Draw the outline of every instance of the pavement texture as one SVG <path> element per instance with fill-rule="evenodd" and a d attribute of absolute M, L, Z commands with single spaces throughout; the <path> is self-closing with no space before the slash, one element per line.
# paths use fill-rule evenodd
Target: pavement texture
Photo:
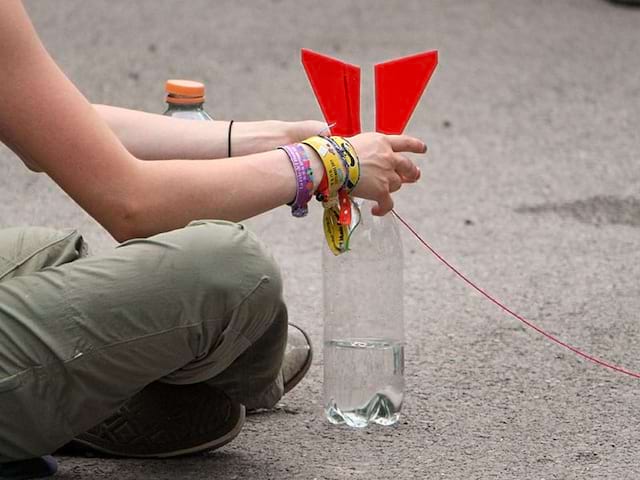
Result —
<path fill-rule="evenodd" d="M 55 59 L 91 101 L 161 112 L 163 81 L 170 76 L 200 79 L 208 85 L 209 110 L 216 118 L 255 119 L 298 119 L 321 117 L 299 62 L 299 48 L 306 47 L 362 65 L 364 78 L 363 117 L 365 126 L 372 127 L 372 64 L 430 48 L 440 50 L 440 64 L 407 132 L 425 138 L 431 150 L 422 164 L 423 181 L 396 194 L 396 209 L 448 259 L 521 314 L 564 339 L 604 358 L 640 371 L 640 9 L 625 8 L 600 0 L 488 0 L 449 2 L 435 0 L 307 1 L 77 1 L 26 2 L 39 33 Z M 406 402 L 399 426 L 358 431 L 330 426 L 321 418 L 322 349 L 306 379 L 274 411 L 250 418 L 239 438 L 221 450 L 197 457 L 170 461 L 136 461 L 61 457 L 60 479 L 579 479 L 640 479 L 639 381 L 589 364 L 522 326 L 468 288 L 405 233 L 405 315 L 407 331 Z M 283 208 L 251 222 L 282 263 L 291 318 L 308 330 L 317 348 L 322 343 L 321 238 L 319 207 L 303 225 Z M 114 241 L 46 177 L 28 172 L 6 148 L 0 146 L 0 215 L 3 225 L 75 226 L 84 232 L 95 254 L 113 247 Z"/>

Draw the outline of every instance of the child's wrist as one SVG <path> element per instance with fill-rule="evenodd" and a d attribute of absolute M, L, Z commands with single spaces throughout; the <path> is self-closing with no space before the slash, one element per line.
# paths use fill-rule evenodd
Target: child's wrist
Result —
<path fill-rule="evenodd" d="M 293 143 L 289 140 L 287 122 L 272 120 L 265 121 L 234 122 L 232 133 L 232 152 L 234 156 L 240 156 L 258 153 L 268 151 L 281 145 Z M 228 130 L 228 122 L 225 122 L 225 135 Z"/>
<path fill-rule="evenodd" d="M 310 161 L 311 167 L 313 171 L 313 181 L 314 185 L 313 192 L 316 192 L 325 174 L 325 170 L 321 159 L 317 152 L 312 148 L 306 144 L 302 144 L 302 148 L 303 147 Z"/>

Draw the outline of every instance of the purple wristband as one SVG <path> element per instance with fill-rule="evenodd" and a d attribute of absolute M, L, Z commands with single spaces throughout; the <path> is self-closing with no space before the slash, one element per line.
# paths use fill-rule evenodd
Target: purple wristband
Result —
<path fill-rule="evenodd" d="M 305 150 L 300 143 L 278 147 L 286 152 L 290 160 L 296 176 L 296 196 L 292 203 L 290 203 L 293 217 L 303 217 L 307 215 L 308 211 L 307 205 L 313 195 L 313 172 L 310 165 L 310 160 L 307 155 Z"/>

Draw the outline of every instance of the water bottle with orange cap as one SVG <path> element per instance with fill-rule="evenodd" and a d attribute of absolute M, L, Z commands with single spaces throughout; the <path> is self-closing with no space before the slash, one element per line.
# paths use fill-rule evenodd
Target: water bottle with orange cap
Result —
<path fill-rule="evenodd" d="M 186 119 L 197 120 L 214 120 L 204 109 L 203 105 L 205 101 L 205 87 L 203 83 L 191 80 L 175 79 L 166 80 L 165 86 L 167 109 L 163 114 L 168 116 Z"/>

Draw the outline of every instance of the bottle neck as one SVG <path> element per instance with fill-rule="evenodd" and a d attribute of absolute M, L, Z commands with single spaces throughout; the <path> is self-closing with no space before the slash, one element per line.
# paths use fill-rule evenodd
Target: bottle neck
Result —
<path fill-rule="evenodd" d="M 203 106 L 204 102 L 191 104 L 179 104 L 167 102 L 167 111 L 202 111 L 204 110 Z"/>
<path fill-rule="evenodd" d="M 203 108 L 203 103 L 189 104 L 174 104 L 167 101 L 167 108 L 163 113 L 163 115 L 179 118 L 195 120 L 214 120 Z"/>

